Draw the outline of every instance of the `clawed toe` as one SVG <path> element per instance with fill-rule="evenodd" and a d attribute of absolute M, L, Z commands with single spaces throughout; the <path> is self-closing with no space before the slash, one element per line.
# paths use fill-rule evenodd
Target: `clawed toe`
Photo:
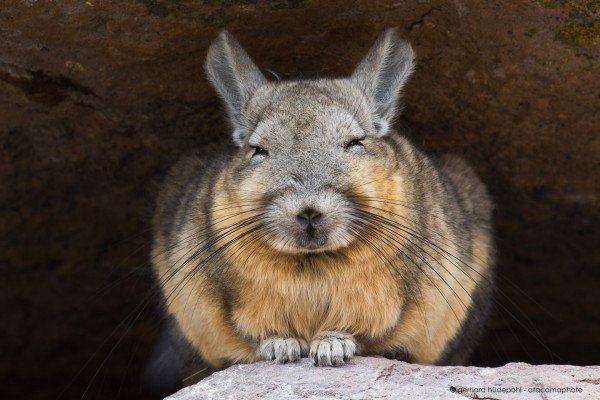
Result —
<path fill-rule="evenodd" d="M 269 338 L 263 340 L 260 345 L 258 351 L 259 356 L 266 360 L 279 362 L 280 363 L 295 362 L 299 361 L 301 357 L 307 355 L 308 346 L 305 340 L 293 338 Z"/>
<path fill-rule="evenodd" d="M 341 366 L 355 354 L 356 350 L 356 344 L 351 335 L 341 333 L 333 332 L 330 333 L 319 335 L 319 337 L 311 342 L 310 349 L 310 357 L 313 361 L 314 365 L 319 366 Z"/>

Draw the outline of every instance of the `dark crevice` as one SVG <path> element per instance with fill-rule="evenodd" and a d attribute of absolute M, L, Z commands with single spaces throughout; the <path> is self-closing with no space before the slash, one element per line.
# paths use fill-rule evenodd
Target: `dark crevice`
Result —
<path fill-rule="evenodd" d="M 427 18 L 431 15 L 436 12 L 441 12 L 440 8 L 433 7 L 421 16 L 419 20 L 412 22 L 408 25 L 406 29 L 411 32 L 416 26 L 420 26 L 425 20 Z"/>
<path fill-rule="evenodd" d="M 392 373 L 394 369 L 395 365 L 396 364 L 393 364 L 383 369 L 379 374 L 375 380 L 376 381 L 389 377 Z"/>
<path fill-rule="evenodd" d="M 92 89 L 77 83 L 66 77 L 49 75 L 42 70 L 24 69 L 13 65 L 5 64 L 0 64 L 0 80 L 22 90 L 30 100 L 47 106 L 54 106 L 75 94 L 99 98 Z M 90 105 L 77 102 L 76 103 L 87 107 L 91 107 Z"/>

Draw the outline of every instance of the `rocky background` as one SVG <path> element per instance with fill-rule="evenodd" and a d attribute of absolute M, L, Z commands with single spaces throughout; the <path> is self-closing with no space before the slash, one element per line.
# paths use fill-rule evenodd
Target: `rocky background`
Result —
<path fill-rule="evenodd" d="M 0 310 L 0 385 L 8 398 L 67 399 L 105 399 L 141 397 L 138 375 L 156 337 L 159 315 L 147 261 L 150 217 L 158 183 L 171 163 L 194 147 L 208 152 L 212 143 L 229 138 L 220 103 L 203 75 L 203 60 L 209 43 L 223 27 L 232 31 L 259 65 L 285 78 L 347 75 L 384 27 L 397 26 L 416 49 L 420 63 L 406 91 L 404 113 L 397 126 L 430 153 L 462 153 L 487 184 L 497 203 L 495 218 L 499 247 L 500 296 L 489 334 L 475 360 L 481 365 L 498 365 L 511 361 L 538 363 L 600 364 L 600 231 L 600 3 L 596 0 L 538 1 L 414 0 L 410 1 L 324 0 L 239 1 L 161 0 L 3 0 L 0 9 Z"/>

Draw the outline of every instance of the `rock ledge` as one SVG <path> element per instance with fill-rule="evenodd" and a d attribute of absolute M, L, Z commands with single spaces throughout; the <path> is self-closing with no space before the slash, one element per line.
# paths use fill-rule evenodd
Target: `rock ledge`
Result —
<path fill-rule="evenodd" d="M 420 366 L 376 357 L 356 357 L 345 366 L 338 368 L 316 368 L 305 358 L 299 363 L 281 365 L 268 362 L 234 366 L 214 374 L 200 382 L 184 389 L 167 398 L 169 400 L 231 399 L 399 399 L 405 398 L 424 399 L 570 399 L 600 399 L 600 366 L 581 367 L 564 365 L 544 365 L 534 366 L 523 363 L 513 363 L 497 368 Z"/>

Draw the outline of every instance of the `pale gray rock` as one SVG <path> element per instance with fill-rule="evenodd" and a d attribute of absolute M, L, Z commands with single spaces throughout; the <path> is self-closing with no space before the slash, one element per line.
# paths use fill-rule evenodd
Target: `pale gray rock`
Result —
<path fill-rule="evenodd" d="M 267 362 L 232 366 L 170 396 L 169 400 L 232 399 L 391 399 L 540 399 L 544 400 L 587 399 L 600 399 L 600 366 L 581 367 L 564 365 L 544 365 L 534 366 L 523 363 L 513 363 L 497 368 L 459 367 L 441 367 L 417 365 L 375 357 L 356 357 L 342 367 L 313 367 L 307 358 L 298 363 L 282 364 Z"/>

